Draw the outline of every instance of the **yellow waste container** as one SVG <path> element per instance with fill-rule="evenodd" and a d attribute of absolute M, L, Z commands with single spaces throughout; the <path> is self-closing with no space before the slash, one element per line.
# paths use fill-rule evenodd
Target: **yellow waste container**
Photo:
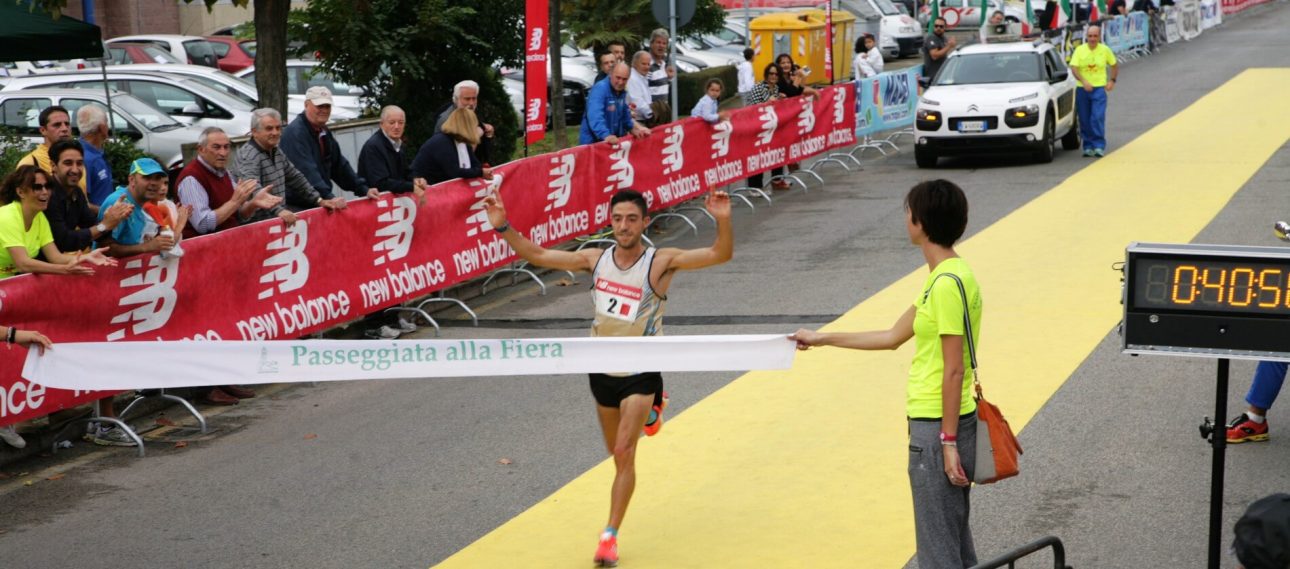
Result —
<path fill-rule="evenodd" d="M 832 10 L 833 33 L 833 77 L 835 83 L 847 81 L 850 77 L 852 61 L 854 56 L 854 45 L 856 37 L 855 28 L 856 17 L 847 11 L 841 10 Z M 826 16 L 824 10 L 813 9 L 800 12 L 821 24 L 821 37 L 827 36 Z M 820 71 L 815 73 L 808 77 L 808 81 L 812 83 L 828 82 L 823 66 L 823 55 L 820 55 Z M 819 44 L 823 47 L 824 39 Z"/>
<path fill-rule="evenodd" d="M 789 53 L 796 64 L 809 70 L 807 77 L 808 84 L 826 82 L 823 65 L 823 52 L 825 40 L 824 25 L 822 21 L 816 21 L 807 15 L 799 13 L 771 13 L 753 19 L 749 24 L 751 36 L 751 46 L 755 54 L 753 60 L 754 78 L 758 81 L 763 80 L 763 71 L 768 64 L 773 63 L 779 54 Z"/>

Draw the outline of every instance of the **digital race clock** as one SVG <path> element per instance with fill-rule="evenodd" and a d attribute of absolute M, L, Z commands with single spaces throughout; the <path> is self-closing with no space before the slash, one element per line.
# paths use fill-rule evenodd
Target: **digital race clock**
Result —
<path fill-rule="evenodd" d="M 1290 248 L 1210 245 L 1188 245 L 1133 243 L 1126 250 L 1123 335 L 1125 352 L 1204 356 L 1226 358 L 1290 360 Z"/>

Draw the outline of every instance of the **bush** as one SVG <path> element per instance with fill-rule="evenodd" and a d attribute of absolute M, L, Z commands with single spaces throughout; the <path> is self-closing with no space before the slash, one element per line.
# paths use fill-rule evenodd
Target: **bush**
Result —
<path fill-rule="evenodd" d="M 127 138 L 119 137 L 113 137 L 106 141 L 103 148 L 104 158 L 108 163 L 112 171 L 112 178 L 115 186 L 127 186 L 130 164 L 136 159 L 146 157 L 157 159 L 135 146 L 135 142 Z"/>
<path fill-rule="evenodd" d="M 736 66 L 720 66 L 710 68 L 694 73 L 683 73 L 679 75 L 678 84 L 678 116 L 688 115 L 690 111 L 704 95 L 704 86 L 710 78 L 719 78 L 724 83 L 723 100 L 737 95 L 738 80 Z"/>
<path fill-rule="evenodd" d="M 16 169 L 17 164 L 31 149 L 32 145 L 15 130 L 0 126 L 0 178 Z"/>

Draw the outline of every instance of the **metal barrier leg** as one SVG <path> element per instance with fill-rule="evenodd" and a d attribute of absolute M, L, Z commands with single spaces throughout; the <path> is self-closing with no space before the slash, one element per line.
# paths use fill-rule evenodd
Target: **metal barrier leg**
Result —
<path fill-rule="evenodd" d="M 698 235 L 698 230 L 696 224 L 685 216 L 674 211 L 667 211 L 655 215 L 651 217 L 650 227 L 662 219 L 675 218 L 680 219 L 691 228 L 696 236 Z"/>
<path fill-rule="evenodd" d="M 821 176 L 812 169 L 810 168 L 803 168 L 798 170 L 798 174 L 808 174 L 812 176 L 823 186 L 824 182 Z"/>
<path fill-rule="evenodd" d="M 118 415 L 123 417 L 127 416 L 132 409 L 139 403 L 150 398 L 158 398 L 168 400 L 179 404 L 187 410 L 199 423 L 202 435 L 208 432 L 206 420 L 188 401 L 180 397 L 170 394 L 163 388 L 159 390 L 158 395 L 148 395 L 138 394 Z"/>
<path fill-rule="evenodd" d="M 806 184 L 799 178 L 793 175 L 787 174 L 783 174 L 785 175 L 774 176 L 768 181 L 773 182 L 779 180 L 785 180 L 791 182 L 795 182 L 803 188 L 804 192 L 809 190 Z"/>
<path fill-rule="evenodd" d="M 446 297 L 444 291 L 441 289 L 436 297 L 423 300 L 415 308 L 424 312 L 424 307 L 429 304 L 440 302 L 453 303 L 457 305 L 471 317 L 474 326 L 478 327 L 478 318 L 476 313 L 465 303 L 458 299 Z"/>
<path fill-rule="evenodd" d="M 844 153 L 831 153 L 813 163 L 809 170 L 813 172 L 816 168 L 828 163 L 835 163 L 841 166 L 847 171 L 851 171 L 851 166 L 839 159 L 842 157 L 851 158 L 850 156 Z"/>
<path fill-rule="evenodd" d="M 509 274 L 513 276 L 512 285 L 516 284 L 514 278 L 521 275 L 528 277 L 540 286 L 540 295 L 544 297 L 547 293 L 546 286 L 538 276 L 532 271 L 522 267 L 528 264 L 526 263 L 517 267 L 502 268 L 497 270 L 484 281 L 481 286 L 481 296 L 487 294 L 488 285 L 498 276 L 504 274 Z M 590 243 L 591 241 L 583 243 Z"/>
<path fill-rule="evenodd" d="M 715 228 L 716 222 L 715 217 L 709 212 L 705 208 L 692 206 L 682 206 L 674 209 L 675 213 L 695 211 L 708 218 L 708 220 L 712 222 Z"/>
<path fill-rule="evenodd" d="M 426 312 L 420 306 L 416 307 L 397 306 L 386 309 L 384 312 L 407 313 L 422 317 L 434 328 L 436 338 L 440 335 L 441 329 L 437 322 Z"/>
<path fill-rule="evenodd" d="M 727 191 L 731 198 L 736 198 L 740 200 L 751 209 L 755 209 L 751 201 L 745 196 L 741 194 L 744 192 L 749 192 L 757 194 L 761 197 L 766 200 L 768 204 L 771 202 L 771 198 L 762 189 L 749 186 L 743 186 Z"/>

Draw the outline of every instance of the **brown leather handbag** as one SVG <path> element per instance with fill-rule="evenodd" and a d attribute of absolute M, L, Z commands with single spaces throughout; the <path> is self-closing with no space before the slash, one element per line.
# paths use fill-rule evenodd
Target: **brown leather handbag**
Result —
<path fill-rule="evenodd" d="M 973 372 L 978 424 L 977 428 L 976 457 L 973 481 L 978 484 L 988 484 L 1019 475 L 1019 457 L 1023 451 L 1010 425 L 997 406 L 991 403 L 984 398 L 979 380 L 979 372 L 968 307 L 969 303 L 963 283 L 958 276 L 950 273 L 944 273 L 936 278 L 946 275 L 956 282 L 963 301 L 965 333 L 971 368 Z"/>

